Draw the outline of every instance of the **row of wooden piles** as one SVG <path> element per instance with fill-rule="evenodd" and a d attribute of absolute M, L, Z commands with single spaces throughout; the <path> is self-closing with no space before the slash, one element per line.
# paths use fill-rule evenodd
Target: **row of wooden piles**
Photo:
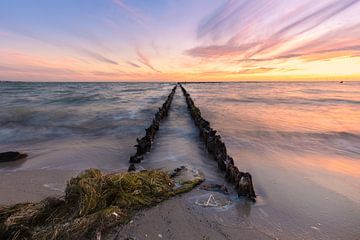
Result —
<path fill-rule="evenodd" d="M 235 185 L 235 189 L 239 196 L 243 196 L 255 201 L 256 195 L 253 187 L 252 178 L 249 172 L 242 172 L 234 165 L 234 161 L 232 157 L 227 154 L 227 150 L 225 144 L 221 139 L 220 135 L 216 134 L 217 131 L 210 127 L 210 123 L 201 116 L 201 112 L 199 108 L 195 106 L 194 102 L 184 87 L 180 83 L 180 86 L 186 99 L 186 101 L 188 108 L 196 126 L 198 127 L 201 136 L 209 153 L 213 155 L 218 164 L 218 168 L 222 171 L 226 173 L 225 177 L 227 181 Z"/>
<path fill-rule="evenodd" d="M 137 144 L 135 145 L 136 149 L 136 153 L 130 157 L 130 165 L 128 171 L 134 171 L 135 169 L 135 163 L 140 163 L 143 159 L 144 154 L 150 151 L 153 142 L 157 131 L 159 130 L 160 123 L 168 114 L 176 89 L 177 86 L 175 86 L 170 93 L 165 101 L 162 106 L 155 115 L 153 120 L 150 126 L 146 129 L 145 128 L 146 133 L 145 136 L 140 139 L 137 138 Z"/>

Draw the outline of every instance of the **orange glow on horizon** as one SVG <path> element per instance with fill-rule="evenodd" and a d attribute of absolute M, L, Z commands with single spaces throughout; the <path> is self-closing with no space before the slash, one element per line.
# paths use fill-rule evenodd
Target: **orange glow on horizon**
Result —
<path fill-rule="evenodd" d="M 139 9 L 136 3 L 110 0 L 105 4 L 100 6 L 88 4 L 74 7 L 90 8 L 94 14 L 92 18 L 79 12 L 63 13 L 63 15 L 53 14 L 54 9 L 52 4 L 25 11 L 27 3 L 10 5 L 8 14 L 3 16 L 4 20 L 0 27 L 0 80 L 47 81 L 163 81 L 310 81 L 342 80 L 349 81 L 360 81 L 360 24 L 356 17 L 360 9 L 360 4 L 352 0 L 315 3 L 311 1 L 270 2 L 266 4 L 260 1 L 250 1 L 244 7 L 237 1 L 214 2 L 210 4 L 199 2 L 177 2 L 172 10 L 167 6 Z M 188 16 L 184 18 L 182 12 L 176 11 L 179 7 L 188 12 Z M 68 18 L 73 19 L 76 24 L 69 24 Z M 47 21 L 43 22 L 42 14 L 47 15 Z M 60 22 L 63 28 L 55 28 Z M 103 11 L 95 11 L 99 6 Z M 276 9 L 278 14 L 272 14 Z M 255 13 L 249 9 L 256 9 Z"/>

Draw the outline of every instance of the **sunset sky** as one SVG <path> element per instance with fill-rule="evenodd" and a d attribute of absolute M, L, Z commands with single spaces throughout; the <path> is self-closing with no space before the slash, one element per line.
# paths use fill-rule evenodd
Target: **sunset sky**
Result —
<path fill-rule="evenodd" d="M 73 0 L 0 0 L 0 80 L 49 81 L 173 81 L 270 80 L 360 80 L 360 0 L 237 0 Z"/>

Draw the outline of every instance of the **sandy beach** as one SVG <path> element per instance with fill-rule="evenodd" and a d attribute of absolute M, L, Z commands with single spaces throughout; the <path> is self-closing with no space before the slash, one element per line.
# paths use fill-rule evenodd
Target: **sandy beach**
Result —
<path fill-rule="evenodd" d="M 170 199 L 150 209 L 140 211 L 134 215 L 129 223 L 119 228 L 113 230 L 111 234 L 103 239 L 117 239 L 122 240 L 131 237 L 130 239 L 175 239 L 173 240 L 189 239 L 276 239 L 269 233 L 263 232 L 246 219 L 250 213 L 252 203 L 234 200 L 228 205 L 224 207 L 204 207 L 195 203 L 200 199 L 207 199 L 212 194 L 218 199 L 230 199 L 230 196 L 219 193 L 202 190 L 197 188 L 192 191 Z M 0 191 L 7 194 L 0 194 L 0 204 L 9 204 L 40 201 L 47 197 L 59 197 L 63 196 L 66 183 L 70 178 L 78 174 L 76 171 L 48 170 L 32 170 L 28 171 L 7 172 L 0 175 Z M 218 178 L 218 183 L 226 184 L 227 183 Z M 232 191 L 231 196 L 236 195 Z M 227 187 L 231 190 L 231 185 Z"/>

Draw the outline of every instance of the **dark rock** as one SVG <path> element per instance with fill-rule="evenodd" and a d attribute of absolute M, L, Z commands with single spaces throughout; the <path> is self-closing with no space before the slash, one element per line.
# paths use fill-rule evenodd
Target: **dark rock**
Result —
<path fill-rule="evenodd" d="M 0 162 L 9 162 L 19 160 L 27 157 L 27 154 L 23 153 L 10 151 L 11 152 L 6 152 L 0 153 Z"/>

